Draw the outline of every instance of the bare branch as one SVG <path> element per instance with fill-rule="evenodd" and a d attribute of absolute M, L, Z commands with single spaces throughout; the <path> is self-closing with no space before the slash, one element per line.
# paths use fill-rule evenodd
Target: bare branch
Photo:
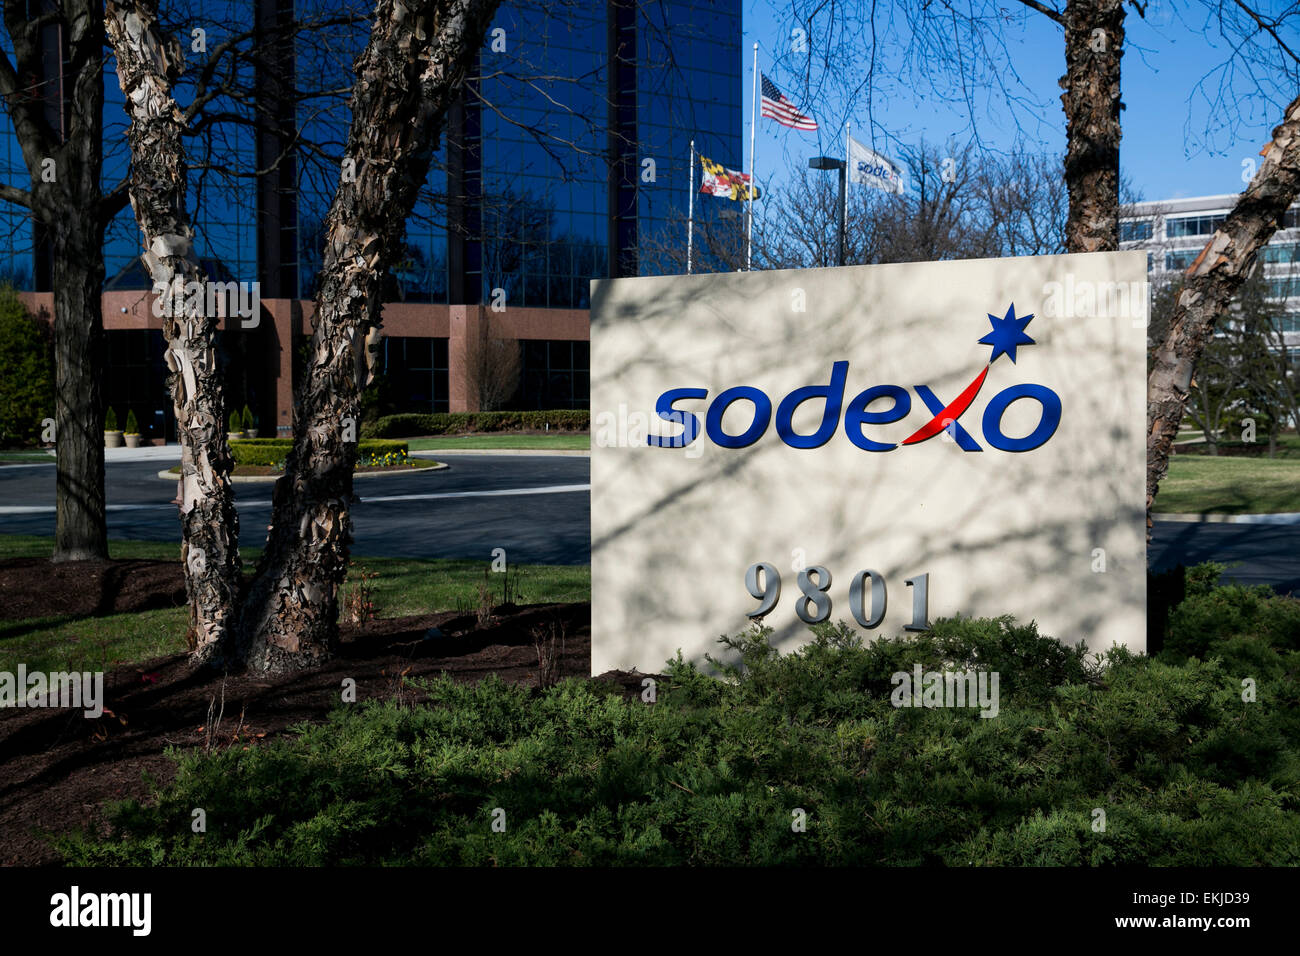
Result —
<path fill-rule="evenodd" d="M 1018 0 L 1024 5 L 1043 14 L 1058 24 L 1063 25 L 1064 21 L 1063 15 L 1058 11 L 1039 2 L 1039 0 Z"/>
<path fill-rule="evenodd" d="M 1260 28 L 1269 33 L 1277 43 L 1280 48 L 1296 62 L 1300 64 L 1300 58 L 1279 36 L 1274 25 L 1265 23 L 1258 13 L 1245 4 L 1242 0 L 1234 0 L 1235 4 L 1250 16 Z"/>
<path fill-rule="evenodd" d="M 32 199 L 29 192 L 7 184 L 0 184 L 0 200 L 30 209 L 32 204 Z"/>

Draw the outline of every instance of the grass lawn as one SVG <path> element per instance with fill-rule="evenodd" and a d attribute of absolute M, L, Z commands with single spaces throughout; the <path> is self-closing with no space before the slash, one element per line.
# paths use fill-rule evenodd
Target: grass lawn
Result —
<path fill-rule="evenodd" d="M 55 457 L 51 452 L 43 450 L 17 450 L 15 451 L 0 451 L 0 464 L 13 463 L 26 463 L 47 462 L 51 463 L 55 461 Z"/>
<path fill-rule="evenodd" d="M 180 544 L 164 542 L 109 540 L 109 557 L 116 559 L 173 560 L 180 561 Z M 53 550 L 53 537 L 12 534 L 0 534 L 0 560 L 21 557 L 32 557 L 49 558 Z M 240 548 L 246 564 L 260 556 L 261 548 Z"/>
<path fill-rule="evenodd" d="M 410 451 L 427 451 L 464 449 L 469 450 L 526 450 L 533 449 L 556 450 L 590 450 L 590 433 L 558 433 L 552 434 L 478 434 L 462 436 L 439 436 L 409 439 L 408 444 Z"/>
<path fill-rule="evenodd" d="M 1300 458 L 1257 459 L 1253 458 L 1182 455 L 1171 458 L 1169 473 L 1161 485 L 1152 509 L 1157 513 L 1213 513 L 1228 514 L 1300 512 Z"/>
<path fill-rule="evenodd" d="M 57 670 L 98 669 L 183 651 L 187 607 L 95 617 L 54 616 L 18 621 L 0 621 L 0 671 L 13 671 L 20 660 L 30 669 Z M 400 558 L 357 558 L 344 588 L 345 594 L 360 571 L 377 573 L 371 594 L 379 618 L 475 607 L 478 602 L 478 586 L 485 581 L 486 562 L 470 560 L 420 560 Z M 515 604 L 590 601 L 590 566 L 517 565 L 509 573 Z M 111 557 L 179 561 L 179 543 L 110 541 Z M 0 558 L 48 556 L 52 550 L 52 538 L 0 534 Z M 488 573 L 486 581 L 498 604 L 502 601 L 505 574 Z M 260 553 L 260 548 L 240 548 L 246 572 L 251 572 Z"/>

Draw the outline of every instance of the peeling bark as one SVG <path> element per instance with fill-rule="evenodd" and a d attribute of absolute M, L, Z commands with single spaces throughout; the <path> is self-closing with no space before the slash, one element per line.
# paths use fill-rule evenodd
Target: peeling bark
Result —
<path fill-rule="evenodd" d="M 1118 250 L 1120 113 L 1122 106 L 1120 98 L 1121 60 L 1123 53 L 1125 11 L 1122 0 L 1069 0 L 1061 19 L 1064 29 L 1067 73 L 1059 82 L 1065 91 L 1061 98 L 1066 118 L 1067 150 L 1065 160 L 1065 177 L 1069 198 L 1066 238 L 1068 253 Z"/>
<path fill-rule="evenodd" d="M 262 672 L 286 672 L 315 664 L 331 656 L 337 643 L 338 590 L 346 574 L 351 533 L 349 506 L 360 414 L 359 355 L 369 332 L 378 326 L 382 276 L 398 254 L 419 185 L 424 181 L 449 108 L 478 50 L 499 0 L 378 0 L 368 45 L 357 61 L 346 156 L 355 162 L 355 180 L 340 182 L 326 221 L 326 241 L 308 365 L 297 401 L 293 448 L 286 461 L 286 474 L 276 482 L 267 546 L 245 604 L 241 632 L 241 652 L 251 669 Z"/>
<path fill-rule="evenodd" d="M 206 295 L 186 297 L 186 284 L 205 282 L 206 277 L 191 255 L 193 232 L 186 207 L 187 177 L 183 139 L 185 123 L 171 93 L 182 62 L 178 44 L 162 40 L 156 26 L 156 0 L 109 0 L 106 10 L 107 31 L 117 56 L 117 72 L 130 122 L 127 137 L 131 150 L 130 199 L 146 245 L 142 258 L 156 290 L 167 290 L 161 298 L 169 382 L 182 448 L 179 498 L 182 526 L 182 548 L 190 610 L 189 643 L 195 662 L 222 663 L 234 652 L 233 634 L 241 566 L 238 550 L 238 521 L 230 478 L 232 460 L 226 437 L 224 397 L 217 361 L 217 317 L 205 314 Z"/>
<path fill-rule="evenodd" d="M 1284 122 L 1274 129 L 1272 141 L 1260 152 L 1264 159 L 1251 182 L 1226 219 L 1190 267 L 1148 380 L 1147 507 L 1148 541 L 1151 527 L 1151 508 L 1161 480 L 1167 472 L 1170 449 L 1184 413 L 1194 369 L 1218 317 L 1226 314 L 1231 300 L 1248 277 L 1259 249 L 1271 239 L 1283 216 L 1300 192 L 1300 96 L 1286 108 Z"/>
<path fill-rule="evenodd" d="M 296 400 L 294 444 L 275 489 L 266 552 L 239 608 L 237 526 L 228 476 L 230 457 L 224 434 L 224 410 L 215 357 L 215 320 L 183 309 L 185 283 L 204 278 L 189 254 L 193 234 L 185 209 L 184 120 L 170 93 L 180 59 L 179 47 L 158 38 L 153 0 L 117 0 L 108 4 L 109 31 L 119 58 L 119 77 L 132 123 L 129 135 L 133 156 L 131 199 L 147 245 L 143 258 L 155 283 L 167 289 L 173 306 L 165 321 L 173 398 L 184 438 L 181 500 L 187 551 L 203 550 L 205 562 L 186 561 L 197 656 L 204 660 L 238 659 L 259 672 L 284 672 L 310 666 L 331 656 L 337 642 L 338 590 L 346 574 L 360 391 L 369 375 L 366 347 L 378 325 L 383 275 L 400 250 L 406 221 L 427 171 L 449 107 L 473 61 L 499 0 L 378 0 L 369 44 L 357 61 L 347 156 L 355 164 L 356 176 L 339 183 L 326 223 L 326 245 L 308 366 Z"/>

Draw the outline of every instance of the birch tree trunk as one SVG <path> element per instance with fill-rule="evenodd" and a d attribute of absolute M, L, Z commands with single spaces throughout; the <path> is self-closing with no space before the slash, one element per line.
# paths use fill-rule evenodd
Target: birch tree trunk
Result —
<path fill-rule="evenodd" d="M 346 574 L 351 533 L 349 509 L 359 421 L 359 353 L 371 328 L 378 325 L 382 276 L 398 255 L 419 185 L 423 184 L 449 108 L 474 60 L 499 0 L 378 0 L 368 45 L 356 62 L 350 127 L 341 179 L 325 224 L 326 241 L 307 369 L 297 401 L 293 447 L 275 487 L 267 546 L 244 605 L 240 649 L 251 669 L 262 672 L 285 672 L 313 665 L 331 656 L 337 643 L 338 590 Z"/>
<path fill-rule="evenodd" d="M 1300 192 L 1300 96 L 1288 105 L 1283 123 L 1274 129 L 1272 141 L 1261 152 L 1265 159 L 1240 199 L 1187 272 L 1187 278 L 1177 300 L 1163 344 L 1157 352 L 1148 383 L 1147 527 L 1150 538 L 1152 504 L 1167 471 L 1170 449 L 1185 411 L 1193 371 L 1218 317 L 1227 313 L 1230 301 L 1248 277 L 1259 249 L 1271 239 L 1283 216 Z"/>
<path fill-rule="evenodd" d="M 234 651 L 231 630 L 235 618 L 241 567 L 238 550 L 238 522 L 229 475 L 232 463 L 226 436 L 224 398 L 217 360 L 217 317 L 206 313 L 205 276 L 191 256 L 193 233 L 186 206 L 187 176 L 183 138 L 185 124 L 170 92 L 181 67 L 181 50 L 176 41 L 164 42 L 156 28 L 156 0 L 109 0 L 106 9 L 107 31 L 117 58 L 117 73 L 130 123 L 127 136 L 131 151 L 130 200 L 144 240 L 143 260 L 160 295 L 171 394 L 181 441 L 180 509 L 182 524 L 182 549 L 190 610 L 189 644 L 196 662 L 220 663 Z"/>
<path fill-rule="evenodd" d="M 1068 253 L 1118 250 L 1120 111 L 1120 84 L 1125 12 L 1122 0 L 1069 0 L 1061 17 L 1064 32 L 1067 72 L 1060 82 L 1065 91 L 1061 98 L 1066 118 L 1067 149 L 1065 160 L 1065 179 L 1069 197 L 1066 237 Z"/>

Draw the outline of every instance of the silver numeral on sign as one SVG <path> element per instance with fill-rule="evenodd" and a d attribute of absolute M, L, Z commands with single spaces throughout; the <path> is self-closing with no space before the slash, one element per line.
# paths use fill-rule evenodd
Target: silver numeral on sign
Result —
<path fill-rule="evenodd" d="M 905 580 L 905 584 L 913 589 L 913 621 L 905 626 L 905 630 L 912 631 L 926 631 L 932 629 L 928 617 L 928 573 L 924 573 Z"/>
<path fill-rule="evenodd" d="M 850 612 L 859 625 L 867 629 L 879 628 L 887 612 L 887 587 L 884 577 L 873 569 L 858 571 L 849 585 Z M 828 592 L 832 583 L 832 574 L 825 566 L 813 565 L 798 572 L 797 581 L 801 594 L 795 604 L 795 611 L 800 620 L 807 624 L 814 624 L 829 620 L 833 603 Z M 781 595 L 781 576 L 773 564 L 759 561 L 748 568 L 745 577 L 746 587 L 753 598 L 760 601 L 759 607 L 748 613 L 750 619 L 760 619 L 774 610 Z M 928 572 L 904 580 L 912 591 L 912 621 L 903 628 L 914 633 L 932 629 L 928 618 Z M 870 583 L 870 605 L 864 607 L 868 580 Z"/>
<path fill-rule="evenodd" d="M 797 583 L 802 593 L 795 605 L 796 614 L 804 623 L 811 624 L 819 623 L 828 619 L 831 612 L 831 600 L 826 592 L 832 584 L 832 578 L 829 570 L 822 566 L 812 566 L 798 572 Z M 815 586 L 810 577 L 814 571 L 818 577 Z M 816 611 L 811 613 L 807 610 L 810 603 Z"/>
<path fill-rule="evenodd" d="M 750 595 L 761 602 L 758 608 L 748 613 L 748 617 L 755 619 L 765 616 L 775 607 L 780 596 L 781 588 L 781 580 L 779 574 L 773 565 L 761 562 L 750 566 L 746 573 L 745 582 Z M 763 572 L 763 584 L 761 589 L 759 583 L 759 570 Z"/>
<path fill-rule="evenodd" d="M 878 627 L 885 616 L 887 605 L 886 581 L 877 572 L 870 570 L 862 570 L 854 577 L 849 590 L 850 610 L 855 620 L 864 628 L 871 629 Z M 863 602 L 866 579 L 871 580 L 871 615 L 869 619 L 864 611 Z"/>

